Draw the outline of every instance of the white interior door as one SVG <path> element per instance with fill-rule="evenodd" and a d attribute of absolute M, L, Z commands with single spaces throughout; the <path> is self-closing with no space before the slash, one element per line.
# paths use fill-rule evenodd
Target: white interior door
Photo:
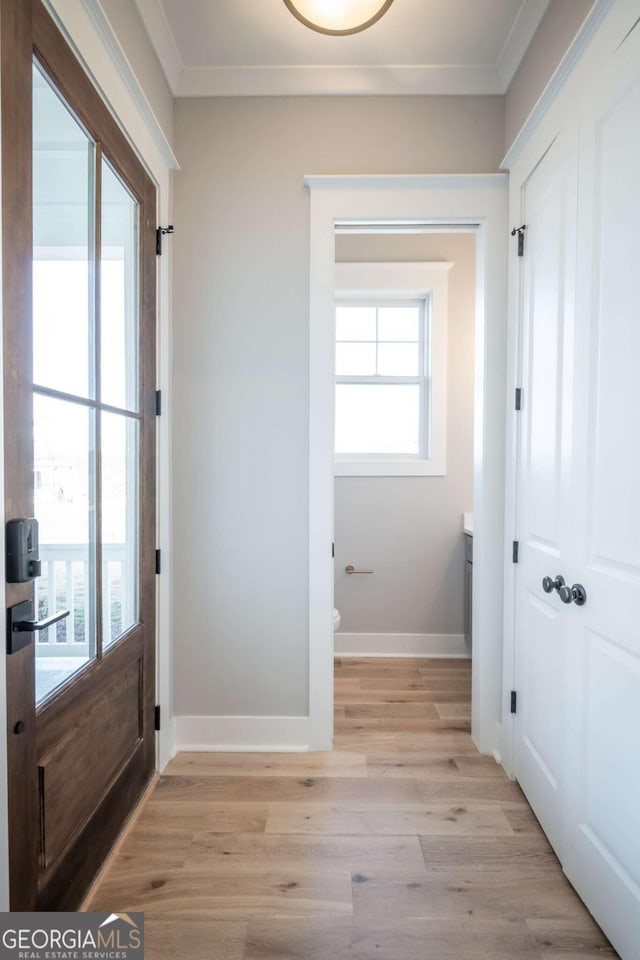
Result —
<path fill-rule="evenodd" d="M 566 572 L 586 587 L 587 604 L 567 606 L 570 669 L 567 724 L 568 745 L 566 845 L 563 863 L 571 880 L 624 959 L 640 958 L 640 433 L 638 391 L 640 375 L 640 263 L 638 236 L 640 228 L 640 26 L 635 27 L 599 80 L 597 100 L 591 101 L 581 134 L 577 282 L 575 408 L 577 416 L 572 499 L 567 503 L 573 526 Z"/>
<path fill-rule="evenodd" d="M 565 772 L 563 738 L 565 704 L 564 685 L 567 666 L 567 634 L 564 608 L 555 589 L 547 594 L 542 587 L 545 576 L 553 580 L 565 567 L 564 549 L 568 533 L 562 501 L 571 465 L 571 365 L 566 359 L 571 356 L 574 314 L 574 290 L 566 278 L 573 277 L 576 224 L 576 152 L 560 135 L 523 186 L 523 212 L 526 225 L 526 253 L 522 266 L 522 371 L 523 403 L 521 427 L 518 534 L 520 539 L 520 561 L 517 569 L 516 656 L 518 707 L 516 718 L 516 776 L 555 848 L 560 850 L 562 835 L 562 794 Z"/>

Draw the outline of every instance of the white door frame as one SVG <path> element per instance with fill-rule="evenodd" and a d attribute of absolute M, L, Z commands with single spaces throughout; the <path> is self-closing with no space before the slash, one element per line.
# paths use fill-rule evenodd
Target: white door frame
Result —
<path fill-rule="evenodd" d="M 507 292 L 507 175 L 307 176 L 304 181 L 310 192 L 310 340 L 309 555 L 309 705 L 311 750 L 331 749 L 333 733 L 333 602 L 334 576 L 331 549 L 333 538 L 333 441 L 335 324 L 334 317 L 335 227 L 337 222 L 414 222 L 442 230 L 451 225 L 477 234 L 477 296 L 475 350 L 474 529 L 473 689 L 472 736 L 481 753 L 493 753 L 510 769 L 511 756 L 502 756 L 501 724 L 504 698 L 502 692 L 504 531 Z"/>

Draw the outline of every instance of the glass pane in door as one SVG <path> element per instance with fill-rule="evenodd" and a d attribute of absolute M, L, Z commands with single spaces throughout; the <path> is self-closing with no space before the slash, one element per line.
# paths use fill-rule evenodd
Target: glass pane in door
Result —
<path fill-rule="evenodd" d="M 138 234 L 139 206 L 107 162 L 103 160 L 102 165 L 101 275 L 101 399 L 103 403 L 131 410 L 138 410 L 138 307 L 139 303 L 138 256 Z"/>
<path fill-rule="evenodd" d="M 95 411 L 91 407 L 96 385 L 95 342 L 95 146 L 37 62 L 33 66 L 33 355 L 34 377 L 34 511 L 40 525 L 40 556 L 43 575 L 35 582 L 35 607 L 39 619 L 67 609 L 70 615 L 50 628 L 35 634 L 36 660 L 36 703 L 41 703 L 97 655 L 95 485 Z"/>
<path fill-rule="evenodd" d="M 138 527 L 139 505 L 139 424 L 135 418 L 103 412 L 101 434 L 102 460 L 102 559 L 103 649 L 107 649 L 139 621 L 139 534 Z"/>
<path fill-rule="evenodd" d="M 95 604 L 95 542 L 93 496 L 94 451 L 92 441 L 94 412 L 80 405 L 37 394 L 34 398 L 34 464 L 35 514 L 39 522 L 42 575 L 36 582 L 36 608 L 38 619 L 67 609 L 70 615 L 46 630 L 36 634 L 36 703 L 41 702 L 96 655 Z"/>
<path fill-rule="evenodd" d="M 84 397 L 92 396 L 94 387 L 92 319 L 92 305 L 94 301 L 95 247 L 93 238 L 95 231 L 95 146 L 38 66 L 33 65 L 33 293 L 34 382 L 41 386 Z"/>

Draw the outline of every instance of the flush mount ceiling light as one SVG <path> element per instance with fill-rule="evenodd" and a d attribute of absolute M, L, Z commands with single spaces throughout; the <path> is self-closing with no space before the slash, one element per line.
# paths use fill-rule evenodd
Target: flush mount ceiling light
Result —
<path fill-rule="evenodd" d="M 391 6 L 394 0 L 284 0 L 285 5 L 296 18 L 306 26 L 315 31 L 332 36 L 345 36 L 365 30 L 379 20 Z"/>

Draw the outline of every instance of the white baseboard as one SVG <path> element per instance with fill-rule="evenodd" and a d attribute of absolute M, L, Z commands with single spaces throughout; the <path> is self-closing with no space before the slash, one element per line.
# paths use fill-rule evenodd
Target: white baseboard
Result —
<path fill-rule="evenodd" d="M 335 656 L 356 657 L 393 657 L 402 658 L 406 657 L 429 658 L 470 658 L 464 635 L 446 634 L 403 634 L 381 633 L 346 633 L 337 632 L 334 639 Z"/>
<path fill-rule="evenodd" d="M 176 721 L 176 750 L 190 752 L 263 752 L 284 753 L 308 751 L 313 740 L 309 717 L 210 716 L 177 716 Z"/>

